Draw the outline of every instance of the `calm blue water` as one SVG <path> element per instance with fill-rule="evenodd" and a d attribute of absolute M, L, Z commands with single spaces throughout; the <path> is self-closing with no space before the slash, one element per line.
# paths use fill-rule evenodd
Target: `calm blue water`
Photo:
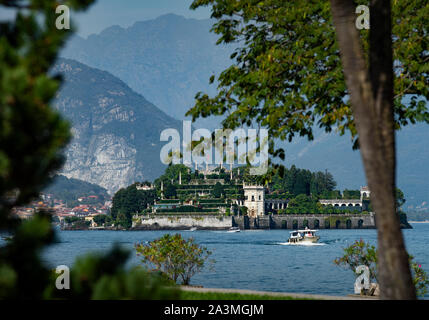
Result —
<path fill-rule="evenodd" d="M 333 260 L 343 254 L 342 249 L 357 240 L 362 239 L 376 245 L 376 230 L 319 230 L 321 245 L 313 246 L 292 246 L 280 244 L 286 242 L 289 235 L 289 230 L 258 231 L 231 233 L 216 231 L 197 231 L 193 232 L 185 231 L 179 232 L 185 237 L 194 237 L 197 242 L 209 248 L 213 253 L 212 257 L 216 260 L 213 271 L 207 270 L 192 277 L 192 284 L 208 287 L 233 288 L 318 294 L 339 295 L 345 295 L 353 292 L 354 276 L 350 270 L 346 270 L 333 264 Z M 167 231 L 58 231 L 59 243 L 52 246 L 44 252 L 44 258 L 51 267 L 63 264 L 71 266 L 76 256 L 90 252 L 108 250 L 115 241 L 126 248 L 133 249 L 134 242 L 149 241 L 164 235 Z M 408 250 L 429 274 L 429 224 L 413 224 L 414 229 L 403 230 Z M 131 264 L 137 264 L 140 262 L 133 252 Z"/>

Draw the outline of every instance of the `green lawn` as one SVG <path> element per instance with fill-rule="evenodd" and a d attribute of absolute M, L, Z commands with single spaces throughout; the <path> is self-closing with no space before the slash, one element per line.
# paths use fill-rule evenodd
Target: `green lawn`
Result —
<path fill-rule="evenodd" d="M 230 293 L 208 292 L 200 292 L 186 291 L 182 291 L 181 294 L 180 299 L 185 300 L 312 300 L 310 299 L 297 299 L 292 297 L 286 296 L 276 296 L 264 295 L 248 294 Z"/>

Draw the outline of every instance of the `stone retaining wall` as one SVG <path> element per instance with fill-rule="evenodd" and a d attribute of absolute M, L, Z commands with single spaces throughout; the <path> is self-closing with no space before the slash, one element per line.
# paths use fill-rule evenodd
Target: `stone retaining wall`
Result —
<path fill-rule="evenodd" d="M 232 225 L 232 217 L 229 217 L 221 215 L 187 215 L 177 214 L 179 215 L 159 216 L 145 216 L 133 219 L 133 224 L 132 228 L 136 230 L 185 230 L 194 227 L 201 230 L 222 230 L 229 229 Z"/>
<path fill-rule="evenodd" d="M 368 214 L 349 214 L 315 215 L 310 214 L 290 215 L 278 215 L 262 216 L 254 218 L 250 218 L 246 216 L 233 217 L 233 226 L 237 226 L 241 229 L 299 229 L 307 227 L 318 229 L 372 229 L 376 227 L 374 213 Z"/>
<path fill-rule="evenodd" d="M 231 217 L 219 215 L 187 215 L 181 214 L 164 216 L 160 215 L 142 216 L 133 218 L 133 224 L 132 229 L 137 230 L 185 230 L 194 227 L 201 230 L 223 230 L 228 229 L 232 226 L 236 226 L 243 230 L 250 229 L 301 229 L 306 227 L 318 229 L 370 229 L 375 228 L 375 217 L 373 213 L 368 214 L 343 214 L 321 215 L 310 214 L 290 215 L 269 215 L 252 218 L 245 216 L 237 216 Z"/>

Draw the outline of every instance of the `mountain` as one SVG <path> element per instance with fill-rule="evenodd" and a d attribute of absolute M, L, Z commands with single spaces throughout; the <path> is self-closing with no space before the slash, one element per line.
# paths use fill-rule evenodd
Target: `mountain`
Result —
<path fill-rule="evenodd" d="M 99 34 L 90 36 L 86 39 L 76 36 L 70 41 L 62 53 L 63 57 L 74 59 L 93 67 L 108 71 L 125 82 L 134 90 L 140 93 L 162 110 L 178 119 L 184 119 L 185 112 L 193 105 L 195 94 L 199 91 L 215 92 L 215 86 L 209 86 L 209 78 L 213 73 L 217 73 L 227 67 L 232 50 L 224 46 L 215 46 L 217 36 L 209 32 L 212 26 L 213 21 L 209 19 L 205 20 L 188 19 L 174 14 L 167 14 L 153 20 L 138 22 L 128 28 L 113 26 L 106 29 Z M 198 121 L 203 126 L 213 126 L 213 119 Z"/>
<path fill-rule="evenodd" d="M 90 36 L 86 39 L 75 36 L 62 53 L 63 56 L 73 58 L 87 64 L 110 72 L 121 79 L 137 92 L 142 94 L 166 113 L 180 119 L 193 104 L 195 95 L 199 90 L 214 95 L 216 87 L 208 85 L 208 79 L 213 73 L 218 74 L 232 63 L 228 57 L 232 51 L 231 47 L 215 46 L 217 36 L 210 32 L 213 21 L 189 19 L 171 14 L 153 20 L 138 22 L 128 28 L 114 26 L 106 29 L 99 34 Z M 341 137 L 334 133 L 328 134 L 316 129 L 315 140 L 311 142 L 297 137 L 293 143 L 284 144 L 286 151 L 286 163 L 313 170 L 328 170 L 333 174 L 340 188 L 358 188 L 366 183 L 359 152 L 352 150 L 349 137 Z M 428 148 L 429 132 L 427 125 L 418 125 L 405 128 L 398 132 L 398 186 L 405 192 L 407 199 L 406 206 L 410 204 L 414 208 L 421 206 L 429 208 L 429 152 Z M 198 122 L 196 126 L 211 129 L 219 127 L 219 120 L 211 117 Z"/>
<path fill-rule="evenodd" d="M 103 205 L 106 201 L 110 199 L 106 189 L 101 187 L 98 185 L 90 183 L 77 179 L 72 178 L 68 179 L 68 178 L 62 175 L 58 175 L 54 177 L 54 178 L 52 183 L 42 191 L 46 194 L 52 194 L 54 199 L 63 200 L 70 207 L 77 203 L 80 197 L 97 196 L 95 202 L 101 205 Z"/>
<path fill-rule="evenodd" d="M 111 193 L 136 181 L 153 180 L 162 173 L 165 167 L 160 160 L 160 149 L 165 143 L 159 141 L 161 131 L 167 128 L 181 129 L 181 123 L 160 110 L 142 96 L 134 92 L 122 81 L 107 72 L 92 68 L 78 62 L 67 59 L 60 59 L 51 70 L 53 74 L 59 73 L 63 76 L 64 82 L 55 100 L 54 105 L 72 124 L 73 138 L 66 151 L 67 160 L 61 173 L 70 178 L 75 178 L 100 185 L 105 188 Z"/>

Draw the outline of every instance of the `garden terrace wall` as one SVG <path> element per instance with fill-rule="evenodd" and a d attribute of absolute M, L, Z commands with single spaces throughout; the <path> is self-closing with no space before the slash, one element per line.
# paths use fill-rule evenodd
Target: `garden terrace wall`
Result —
<path fill-rule="evenodd" d="M 137 230 L 186 230 L 190 228 L 195 227 L 200 230 L 228 230 L 232 225 L 232 217 L 229 217 L 221 215 L 201 215 L 182 214 L 178 215 L 161 215 L 141 216 L 133 219 L 132 229 Z"/>
<path fill-rule="evenodd" d="M 305 228 L 307 222 L 308 228 L 327 229 L 371 229 L 375 228 L 375 217 L 373 213 L 352 215 L 351 214 L 329 215 L 314 215 L 310 214 L 290 215 L 267 215 L 254 218 L 250 218 L 247 216 L 229 216 L 210 214 L 183 213 L 179 214 L 157 214 L 138 216 L 134 216 L 132 229 L 137 230 L 186 230 L 195 227 L 201 230 L 224 230 L 228 229 L 232 226 L 238 226 L 241 230 L 252 229 L 297 229 Z"/>

